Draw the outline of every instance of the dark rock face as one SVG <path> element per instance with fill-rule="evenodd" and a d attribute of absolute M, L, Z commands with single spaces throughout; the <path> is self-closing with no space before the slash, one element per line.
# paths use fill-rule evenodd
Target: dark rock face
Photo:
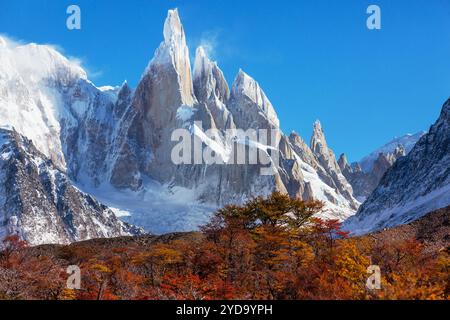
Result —
<path fill-rule="evenodd" d="M 400 158 L 406 155 L 404 147 L 400 144 L 394 151 L 393 153 L 379 153 L 378 157 L 374 162 L 370 171 L 364 172 L 359 164 L 356 163 L 349 165 L 347 160 L 345 154 L 341 155 L 338 161 L 339 166 L 343 174 L 346 178 L 353 188 L 353 195 L 363 203 L 378 185 L 386 171 Z"/>
<path fill-rule="evenodd" d="M 46 243 L 65 243 L 101 237 L 110 237 L 140 234 L 142 231 L 118 220 L 113 212 L 90 196 L 81 192 L 73 186 L 67 176 L 54 166 L 52 161 L 47 158 L 34 147 L 33 143 L 16 132 L 0 129 L 0 136 L 1 143 L 0 152 L 0 178 L 2 182 L 0 188 L 0 220 L 0 236 L 17 233 L 25 240 L 34 245 Z"/>
<path fill-rule="evenodd" d="M 426 135 L 421 138 L 407 156 L 399 158 L 389 170 L 385 173 L 377 187 L 358 211 L 357 215 L 349 219 L 345 226 L 355 233 L 367 232 L 410 222 L 433 210 L 444 207 L 450 204 L 450 99 L 444 104 L 439 118 Z"/>
<path fill-rule="evenodd" d="M 379 243 L 391 244 L 400 241 L 415 239 L 424 245 L 425 251 L 432 254 L 444 250 L 449 247 L 450 239 L 450 206 L 434 211 L 428 213 L 422 217 L 410 223 L 398 226 L 393 228 L 389 228 L 364 236 Z"/>

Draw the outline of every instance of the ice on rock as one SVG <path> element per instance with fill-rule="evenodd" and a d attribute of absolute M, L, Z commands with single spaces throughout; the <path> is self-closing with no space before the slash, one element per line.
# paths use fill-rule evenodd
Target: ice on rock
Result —
<path fill-rule="evenodd" d="M 254 79 L 247 74 L 241 69 L 240 69 L 236 78 L 233 84 L 232 91 L 232 96 L 237 97 L 245 98 L 251 101 L 254 105 L 258 107 L 260 112 L 270 123 L 274 128 L 279 128 L 280 124 L 278 117 L 273 106 L 260 86 Z M 253 112 L 253 110 L 241 110 L 244 112 Z"/>
<path fill-rule="evenodd" d="M 18 234 L 31 245 L 36 245 L 54 243 L 68 243 L 102 237 L 112 237 L 142 234 L 142 231 L 118 220 L 110 210 L 91 196 L 80 191 L 74 187 L 66 174 L 55 167 L 51 161 L 35 148 L 32 142 L 15 131 L 0 129 L 0 155 L 8 153 L 8 157 L 0 156 L 0 216 L 2 223 L 0 227 L 0 236 Z"/>

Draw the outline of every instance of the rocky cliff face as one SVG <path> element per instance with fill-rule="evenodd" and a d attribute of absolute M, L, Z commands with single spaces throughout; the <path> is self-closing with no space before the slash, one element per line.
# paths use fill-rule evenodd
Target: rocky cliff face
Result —
<path fill-rule="evenodd" d="M 385 173 L 378 186 L 361 207 L 356 215 L 346 222 L 346 228 L 356 234 L 364 233 L 410 222 L 433 210 L 450 205 L 450 99 L 444 105 L 439 118 L 435 124 L 430 128 L 429 132 L 422 137 L 407 156 L 399 158 L 389 170 Z"/>
<path fill-rule="evenodd" d="M 208 57 L 205 51 L 202 47 L 199 47 L 196 52 L 194 68 L 194 88 L 195 94 L 200 104 L 205 104 L 207 109 L 211 112 L 211 116 L 214 122 L 211 126 L 221 130 L 232 129 L 236 128 L 233 118 L 226 105 L 230 97 L 230 91 L 222 71 L 221 71 L 216 62 L 212 62 Z"/>
<path fill-rule="evenodd" d="M 364 172 L 360 164 L 356 162 L 350 166 L 344 153 L 341 155 L 338 161 L 339 166 L 344 175 L 353 188 L 353 194 L 360 202 L 364 202 L 378 185 L 386 171 L 400 158 L 407 154 L 403 145 L 398 145 L 392 153 L 389 152 L 385 153 L 379 153 L 378 158 L 371 165 L 371 170 Z"/>
<path fill-rule="evenodd" d="M 351 202 L 355 209 L 358 205 L 352 196 L 353 192 L 352 188 L 342 173 L 333 151 L 328 147 L 322 127 L 320 122 L 318 120 L 314 125 L 313 134 L 311 140 L 311 149 L 318 162 L 325 171 L 326 175 L 323 175 L 322 179 L 326 181 L 328 185 L 332 186 L 342 194 L 345 198 Z"/>
<path fill-rule="evenodd" d="M 336 214 L 342 217 L 349 215 L 359 205 L 351 195 L 351 188 L 340 171 L 332 152 L 317 150 L 317 159 L 330 162 L 321 167 L 328 182 L 319 181 L 330 189 L 323 198 L 321 188 L 312 189 L 310 184 L 305 181 L 301 165 L 290 141 L 279 129 L 280 124 L 275 109 L 257 81 L 240 69 L 230 91 L 222 72 L 216 62 L 211 61 L 201 46 L 196 52 L 192 82 L 184 32 L 177 11 L 169 11 L 164 30 L 164 40 L 139 84 L 128 112 L 124 117 L 130 119 L 117 161 L 113 165 L 111 182 L 117 187 L 138 190 L 145 189 L 145 178 L 149 177 L 164 185 L 181 187 L 196 191 L 198 201 L 214 203 L 218 205 L 241 202 L 258 195 L 265 195 L 276 190 L 298 197 L 309 198 L 319 197 L 333 206 L 338 205 Z M 180 128 L 188 129 L 191 138 L 212 152 L 220 163 L 204 163 L 202 151 L 199 160 L 197 156 L 189 156 L 191 163 L 174 164 L 171 158 L 176 142 L 171 141 L 171 133 Z M 268 130 L 267 136 L 264 143 L 258 140 L 259 136 L 248 136 L 248 130 Z M 243 164 L 236 160 L 236 155 L 240 148 L 247 155 Z M 274 174 L 262 175 L 261 169 L 268 166 Z M 260 160 L 253 164 L 249 154 L 257 154 Z M 324 153 L 324 160 L 319 156 Z M 344 212 L 339 212 L 342 206 Z"/>
<path fill-rule="evenodd" d="M 12 234 L 18 234 L 30 244 L 35 245 L 50 243 L 65 243 L 103 237 L 113 237 L 127 235 L 139 235 L 142 231 L 118 220 L 110 209 L 98 202 L 91 196 L 80 191 L 72 185 L 66 174 L 59 170 L 50 159 L 36 149 L 32 142 L 15 131 L 0 129 L 0 237 Z"/>
<path fill-rule="evenodd" d="M 417 142 L 426 132 L 421 131 L 415 134 L 409 134 L 395 138 L 381 147 L 369 154 L 359 161 L 351 164 L 348 163 L 346 155 L 342 154 L 339 159 L 338 163 L 341 170 L 344 175 L 353 188 L 353 196 L 361 202 L 364 202 L 378 185 L 385 172 L 394 164 L 396 160 L 408 154 Z"/>
<path fill-rule="evenodd" d="M 47 46 L 6 44 L 0 50 L 0 126 L 16 129 L 18 133 L 32 140 L 38 150 L 53 161 L 55 167 L 85 190 L 100 198 L 109 205 L 130 216 L 129 220 L 139 224 L 154 232 L 187 231 L 207 221 L 209 214 L 220 205 L 231 203 L 240 203 L 252 197 L 279 191 L 304 199 L 319 199 L 326 203 L 323 217 L 344 219 L 355 212 L 359 204 L 352 196 L 351 188 L 342 174 L 332 151 L 328 148 L 320 125 L 316 125 L 311 148 L 303 144 L 300 137 L 287 137 L 283 133 L 274 107 L 257 81 L 243 71 L 239 71 L 230 89 L 217 63 L 210 60 L 202 48 L 197 49 L 192 73 L 186 38 L 177 10 L 170 10 L 164 25 L 163 40 L 142 76 L 137 88 L 133 90 L 126 82 L 119 87 L 96 88 L 80 67 Z M 185 129 L 193 149 L 186 153 L 189 163 L 173 161 L 174 151 L 181 141 L 172 135 L 179 129 Z M 253 135 L 251 130 L 267 130 L 266 136 Z M 31 55 L 34 63 L 29 65 L 21 63 Z M 236 156 L 240 151 L 245 154 L 243 161 Z M 69 239 L 60 234 L 62 241 Z"/>

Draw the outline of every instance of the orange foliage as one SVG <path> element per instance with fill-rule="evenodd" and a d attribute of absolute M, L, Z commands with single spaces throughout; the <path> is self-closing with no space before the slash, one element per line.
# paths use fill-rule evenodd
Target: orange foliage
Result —
<path fill-rule="evenodd" d="M 341 231 L 338 220 L 322 220 L 313 217 L 323 207 L 321 202 L 292 199 L 280 193 L 275 193 L 266 198 L 256 198 L 241 206 L 229 206 L 217 211 L 208 224 L 201 228 L 201 235 L 195 238 L 184 236 L 175 237 L 145 245 L 134 243 L 120 247 L 97 247 L 88 243 L 58 247 L 50 254 L 45 255 L 26 247 L 26 243 L 15 236 L 5 239 L 0 254 L 0 299 L 86 299 L 90 300 L 141 299 L 184 299 L 197 300 L 220 299 L 448 299 L 449 290 L 449 272 L 450 262 L 448 249 L 440 252 L 427 253 L 423 245 L 415 240 L 391 242 L 376 241 L 370 238 L 348 238 L 348 234 Z M 81 290 L 66 289 L 66 267 L 73 264 L 81 266 L 82 286 Z M 373 263 L 381 268 L 381 290 L 366 289 L 367 269 Z"/>

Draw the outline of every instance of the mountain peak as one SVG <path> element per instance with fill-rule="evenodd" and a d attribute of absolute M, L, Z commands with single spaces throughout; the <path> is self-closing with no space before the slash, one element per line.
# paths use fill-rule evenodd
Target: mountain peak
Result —
<path fill-rule="evenodd" d="M 340 170 L 334 154 L 332 150 L 328 147 L 324 133 L 321 124 L 318 119 L 314 124 L 313 134 L 312 135 L 310 144 L 310 148 L 314 154 L 325 168 L 333 168 L 337 171 Z"/>
<path fill-rule="evenodd" d="M 154 77 L 163 77 L 174 71 L 176 72 L 177 80 L 182 96 L 180 100 L 181 104 L 192 106 L 196 102 L 194 95 L 193 84 L 191 74 L 191 68 L 189 54 L 189 50 L 186 41 L 185 33 L 177 9 L 168 10 L 168 14 L 164 24 L 164 40 L 156 51 L 154 57 L 150 62 L 143 76 L 144 79 L 147 74 L 150 74 Z"/>
<path fill-rule="evenodd" d="M 199 58 L 210 60 L 209 59 L 203 46 L 199 46 L 196 51 L 196 57 L 200 57 Z"/>
<path fill-rule="evenodd" d="M 313 138 L 320 139 L 320 140 L 324 140 L 324 135 L 322 126 L 320 120 L 316 120 L 314 123 L 313 128 Z"/>
<path fill-rule="evenodd" d="M 310 146 L 313 152 L 322 152 L 321 150 L 328 147 L 327 146 L 327 145 L 321 123 L 318 119 L 314 122 L 313 129 L 313 134 L 312 134 Z"/>
<path fill-rule="evenodd" d="M 200 102 L 205 102 L 211 99 L 216 103 L 216 98 L 223 104 L 225 104 L 229 98 L 229 88 L 222 71 L 221 71 L 216 62 L 211 61 L 203 47 L 199 46 L 196 51 L 193 74 L 194 88 L 195 95 Z M 223 109 L 223 105 L 219 108 Z"/>
<path fill-rule="evenodd" d="M 343 170 L 348 167 L 349 167 L 349 165 L 347 157 L 345 154 L 346 153 L 342 153 L 339 158 L 338 163 L 341 170 Z"/>
<path fill-rule="evenodd" d="M 178 13 L 178 9 L 172 9 L 174 10 L 169 10 L 168 13 L 164 26 L 164 39 L 166 43 L 181 41 L 183 41 L 185 37 L 184 30 Z"/>
<path fill-rule="evenodd" d="M 255 80 L 241 69 L 239 71 L 233 83 L 232 90 L 232 95 L 235 97 L 245 97 L 253 103 L 258 106 L 258 108 L 262 110 L 265 116 L 273 126 L 277 127 L 281 126 L 280 125 L 279 120 L 275 110 L 272 104 L 269 100 L 257 81 Z"/>
<path fill-rule="evenodd" d="M 69 80 L 87 79 L 87 74 L 78 63 L 65 57 L 51 45 L 41 45 L 33 43 L 23 45 L 13 41 L 5 37 L 0 37 L 0 48 L 2 49 L 0 67 L 0 71 L 6 78 L 14 78 L 18 76 L 26 82 L 38 82 L 42 80 L 59 80 L 65 82 Z"/>
<path fill-rule="evenodd" d="M 216 64 L 210 60 L 206 52 L 202 46 L 199 46 L 196 51 L 194 66 L 193 73 L 193 78 L 195 79 L 200 78 L 203 74 L 207 74 L 211 72 L 213 67 Z"/>
<path fill-rule="evenodd" d="M 190 71 L 189 51 L 186 42 L 185 33 L 177 9 L 169 10 L 164 24 L 164 28 L 163 32 L 164 40 L 160 45 L 156 52 L 154 57 L 150 63 L 149 67 L 153 64 L 163 64 L 172 63 L 176 68 L 178 73 L 182 75 L 182 68 L 189 66 L 189 73 Z"/>
<path fill-rule="evenodd" d="M 368 155 L 359 161 L 360 165 L 364 172 L 370 172 L 373 168 L 374 162 L 377 160 L 379 153 L 394 153 L 396 148 L 400 145 L 404 146 L 405 154 L 408 154 L 419 140 L 419 139 L 427 133 L 424 131 L 420 131 L 414 134 L 407 134 L 403 136 L 395 138 L 381 147 L 378 148 Z"/>
<path fill-rule="evenodd" d="M 129 86 L 127 81 L 125 80 L 120 87 L 119 86 L 117 91 L 119 96 L 124 93 L 125 93 L 129 94 L 127 93 L 131 92 L 131 88 Z"/>

